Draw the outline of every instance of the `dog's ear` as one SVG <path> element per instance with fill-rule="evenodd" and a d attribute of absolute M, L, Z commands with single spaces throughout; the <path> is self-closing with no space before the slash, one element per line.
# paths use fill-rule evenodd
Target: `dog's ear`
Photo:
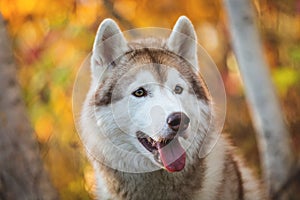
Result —
<path fill-rule="evenodd" d="M 181 16 L 177 21 L 167 42 L 167 47 L 172 51 L 178 55 L 182 57 L 188 61 L 193 65 L 195 69 L 198 69 L 197 52 L 197 37 L 193 26 L 191 22 L 187 17 L 183 16 Z"/>
<path fill-rule="evenodd" d="M 128 48 L 126 39 L 124 37 L 120 29 L 114 20 L 110 19 L 105 19 L 100 25 L 97 32 L 94 43 L 93 48 L 92 56 L 91 60 L 93 77 L 99 78 L 105 69 L 111 64 L 118 58 L 126 52 Z"/>

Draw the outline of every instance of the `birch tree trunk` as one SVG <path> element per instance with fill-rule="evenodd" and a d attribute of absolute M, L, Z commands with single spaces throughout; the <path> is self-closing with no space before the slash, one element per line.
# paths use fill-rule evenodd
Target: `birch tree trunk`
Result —
<path fill-rule="evenodd" d="M 249 0 L 224 0 L 228 15 L 233 45 L 238 62 L 240 71 L 244 82 L 246 96 L 254 124 L 259 147 L 263 174 L 270 197 L 279 190 L 289 177 L 293 161 L 291 147 L 288 132 L 284 122 L 279 103 L 270 78 L 270 74 L 265 60 L 260 41 L 253 14 L 252 6 Z"/>
<path fill-rule="evenodd" d="M 15 200 L 24 200 L 47 199 L 51 200 L 58 199 L 58 195 L 52 186 L 42 163 L 35 138 L 27 117 L 25 107 L 21 99 L 20 89 L 17 83 L 16 72 L 16 68 L 10 44 L 5 28 L 4 22 L 0 13 L 0 199 Z"/>

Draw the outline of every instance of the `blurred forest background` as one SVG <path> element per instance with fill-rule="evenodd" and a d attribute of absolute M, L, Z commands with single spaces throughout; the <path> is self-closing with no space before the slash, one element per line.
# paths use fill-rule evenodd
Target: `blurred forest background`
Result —
<path fill-rule="evenodd" d="M 93 171 L 87 160 L 75 128 L 72 113 L 72 90 L 77 71 L 87 55 L 91 51 L 94 38 L 98 26 L 102 20 L 108 17 L 115 19 L 123 30 L 151 26 L 158 27 L 171 28 L 181 14 L 190 18 L 194 25 L 198 36 L 199 42 L 209 53 L 217 65 L 223 77 L 227 95 L 227 116 L 224 128 L 224 132 L 230 133 L 234 143 L 245 157 L 247 161 L 256 171 L 257 175 L 261 174 L 253 127 L 245 100 L 245 96 L 235 57 L 232 51 L 226 15 L 222 1 L 218 0 L 209 1 L 189 0 L 155 0 L 151 1 L 141 0 L 65 0 L 61 1 L 45 0 L 0 0 L 0 11 L 5 20 L 8 33 L 11 39 L 18 70 L 17 77 L 22 89 L 23 98 L 27 108 L 29 117 L 39 145 L 41 154 L 52 181 L 59 192 L 61 199 L 89 199 L 93 197 L 94 180 Z M 254 0 L 253 3 L 265 53 L 283 111 L 285 120 L 290 132 L 292 142 L 295 153 L 299 155 L 300 149 L 300 0 Z"/>

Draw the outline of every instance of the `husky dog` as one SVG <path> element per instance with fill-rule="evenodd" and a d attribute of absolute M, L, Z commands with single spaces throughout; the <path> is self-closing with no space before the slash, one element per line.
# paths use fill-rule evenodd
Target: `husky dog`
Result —
<path fill-rule="evenodd" d="M 214 109 L 213 101 L 203 78 L 199 75 L 196 36 L 193 26 L 188 18 L 182 16 L 177 21 L 168 39 L 149 38 L 141 40 L 128 42 L 123 35 L 116 23 L 110 19 L 105 19 L 99 27 L 94 44 L 91 59 L 91 66 L 92 82 L 83 107 L 81 119 L 81 138 L 94 168 L 97 182 L 97 199 L 136 200 L 167 200 L 226 199 L 230 200 L 239 199 L 264 199 L 259 182 L 253 178 L 250 172 L 237 157 L 227 139 L 222 134 L 215 145 L 213 129 Z M 202 151 L 211 151 L 204 156 L 200 156 Z"/>

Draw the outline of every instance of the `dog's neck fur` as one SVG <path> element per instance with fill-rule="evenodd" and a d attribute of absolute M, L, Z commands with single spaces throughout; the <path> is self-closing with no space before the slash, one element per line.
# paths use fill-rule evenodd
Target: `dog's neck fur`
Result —
<path fill-rule="evenodd" d="M 113 199 L 128 199 L 132 200 L 147 199 L 151 200 L 152 199 L 192 199 L 193 195 L 194 194 L 201 189 L 201 184 L 204 176 L 205 168 L 204 159 L 197 158 L 193 164 L 186 166 L 186 169 L 181 172 L 170 173 L 163 169 L 156 171 L 145 173 L 132 173 L 122 172 L 111 168 L 99 163 L 98 164 L 101 171 L 104 175 L 107 188 L 111 194 L 114 194 Z M 171 191 L 167 193 L 166 191 Z"/>

